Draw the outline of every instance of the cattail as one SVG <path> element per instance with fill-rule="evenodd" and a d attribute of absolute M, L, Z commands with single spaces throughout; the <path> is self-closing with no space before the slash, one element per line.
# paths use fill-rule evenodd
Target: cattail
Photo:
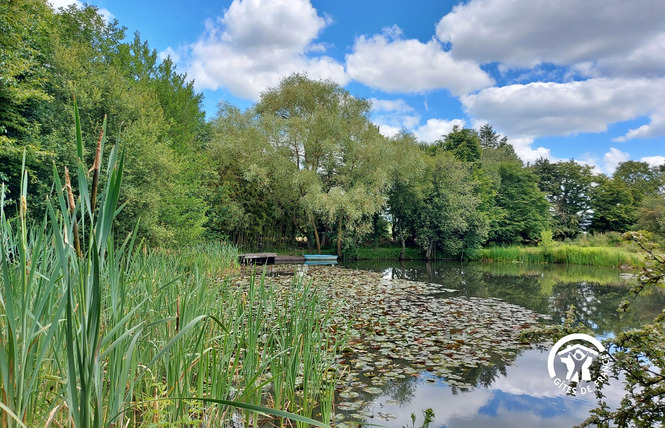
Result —
<path fill-rule="evenodd" d="M 70 176 L 69 171 L 67 167 L 65 167 L 65 187 L 67 194 L 69 206 L 69 212 L 72 216 L 73 228 L 73 234 L 74 246 L 77 254 L 81 259 L 82 255 L 78 231 L 78 227 L 75 215 L 74 216 L 75 205 L 75 201 L 72 189 Z M 66 238 L 66 231 L 65 233 L 65 240 Z"/>
<path fill-rule="evenodd" d="M 176 307 L 176 332 L 180 331 L 179 330 L 180 320 L 180 296 L 177 296 Z"/>
<path fill-rule="evenodd" d="M 20 201 L 20 210 L 19 215 L 20 213 L 20 217 L 23 221 L 26 218 L 27 214 L 27 201 L 25 196 L 21 194 Z"/>
<path fill-rule="evenodd" d="M 93 171 L 93 176 L 91 198 L 91 209 L 94 214 L 96 202 L 99 176 L 100 172 L 102 151 L 102 143 L 104 135 L 104 127 L 100 133 L 98 140 L 95 157 L 93 165 L 90 171 Z M 106 114 L 104 117 L 104 124 L 106 121 Z"/>

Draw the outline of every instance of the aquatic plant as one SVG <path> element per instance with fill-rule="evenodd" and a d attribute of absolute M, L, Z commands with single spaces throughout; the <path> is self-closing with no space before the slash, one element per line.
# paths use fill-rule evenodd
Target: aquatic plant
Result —
<path fill-rule="evenodd" d="M 274 328 L 273 317 L 255 318 L 256 313 L 269 312 L 280 304 L 261 285 L 250 292 L 232 288 L 217 276 L 237 270 L 235 249 L 225 244 L 212 244 L 176 253 L 164 249 L 150 250 L 137 240 L 135 231 L 119 241 L 113 231 L 114 219 L 122 207 L 118 205 L 125 159 L 117 146 L 109 150 L 105 177 L 88 181 L 80 122 L 76 111 L 77 164 L 75 186 L 67 172 L 64 183 L 54 166 L 54 189 L 43 221 L 32 224 L 28 218 L 27 189 L 30 177 L 23 169 L 17 219 L 6 218 L 4 192 L 0 192 L 0 271 L 3 280 L 0 295 L 0 425 L 11 427 L 70 425 L 80 428 L 111 426 L 162 426 L 166 424 L 223 424 L 238 416 L 237 409 L 243 410 L 246 423 L 267 414 L 297 423 L 326 426 L 317 420 L 265 406 L 267 379 L 293 375 L 269 366 L 282 353 L 297 354 L 296 365 L 303 365 L 303 348 L 310 356 L 334 343 L 334 332 L 322 332 L 321 336 L 312 335 L 307 347 L 299 343 L 266 346 Z M 293 288 L 303 307 L 311 305 L 300 331 L 285 329 L 284 333 L 299 337 L 325 319 L 325 313 L 302 287 Z M 292 405 L 294 411 L 311 414 L 311 405 Z M 103 129 L 96 156 L 105 154 Z M 104 183 L 97 193 L 96 183 Z M 310 394 L 310 402 L 319 396 Z"/>
<path fill-rule="evenodd" d="M 478 254 L 479 258 L 485 261 L 505 262 L 542 263 L 572 264 L 592 266 L 619 267 L 623 266 L 638 267 L 643 264 L 643 256 L 621 247 L 585 247 L 568 244 L 554 246 L 524 247 L 525 246 L 492 247 L 479 250 Z"/>

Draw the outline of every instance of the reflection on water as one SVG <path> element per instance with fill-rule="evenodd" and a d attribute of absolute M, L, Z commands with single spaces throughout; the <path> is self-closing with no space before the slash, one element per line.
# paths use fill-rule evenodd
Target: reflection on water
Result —
<path fill-rule="evenodd" d="M 424 371 L 405 378 L 392 380 L 381 387 L 381 394 L 373 395 L 360 392 L 357 401 L 366 404 L 361 408 L 343 412 L 346 421 L 360 421 L 397 427 L 411 424 L 411 412 L 416 414 L 420 423 L 424 409 L 432 408 L 436 416 L 432 427 L 510 427 L 517 426 L 566 427 L 581 423 L 596 404 L 593 394 L 578 397 L 568 396 L 554 385 L 547 372 L 547 355 L 549 348 L 521 350 L 515 358 L 493 358 L 491 366 L 462 369 L 457 375 L 474 388 L 462 389 L 450 387 L 444 380 Z M 578 320 L 591 328 L 598 338 L 610 337 L 620 331 L 651 321 L 665 306 L 665 296 L 657 291 L 634 300 L 632 309 L 627 315 L 616 312 L 620 301 L 630 298 L 629 287 L 631 281 L 612 269 L 560 266 L 528 266 L 513 264 L 477 264 L 406 262 L 372 262 L 346 264 L 348 268 L 372 270 L 382 272 L 388 277 L 421 281 L 441 285 L 442 296 L 450 297 L 450 293 L 442 290 L 455 289 L 458 296 L 479 297 L 495 297 L 552 317 L 553 322 L 561 322 L 570 304 L 577 306 Z M 624 393 L 620 384 L 605 389 L 608 405 L 617 404 Z"/>

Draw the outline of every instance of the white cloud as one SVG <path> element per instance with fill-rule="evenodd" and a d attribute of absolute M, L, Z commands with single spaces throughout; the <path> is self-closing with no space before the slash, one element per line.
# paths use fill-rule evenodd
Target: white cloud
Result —
<path fill-rule="evenodd" d="M 657 156 L 646 156 L 641 158 L 640 160 L 641 162 L 645 162 L 650 165 L 648 166 L 654 167 L 665 164 L 665 156 L 655 155 Z"/>
<path fill-rule="evenodd" d="M 372 104 L 372 108 L 375 112 L 379 111 L 379 112 L 383 111 L 392 112 L 403 113 L 410 112 L 414 111 L 414 108 L 410 106 L 402 99 L 391 100 L 383 99 L 371 98 L 369 100 Z"/>
<path fill-rule="evenodd" d="M 653 38 L 645 40 L 643 44 L 639 46 L 633 51 L 626 54 L 619 52 L 615 55 L 604 58 L 598 61 L 588 74 L 594 73 L 598 75 L 615 76 L 625 76 L 638 77 L 642 76 L 651 77 L 657 77 L 662 76 L 665 69 L 665 32 Z"/>
<path fill-rule="evenodd" d="M 615 148 L 611 147 L 609 152 L 605 153 L 603 157 L 604 171 L 609 174 L 612 174 L 620 163 L 630 160 L 630 155 Z"/>
<path fill-rule="evenodd" d="M 520 0 L 472 0 L 458 5 L 437 24 L 437 35 L 441 41 L 452 43 L 451 53 L 455 58 L 475 60 L 481 63 L 498 62 L 507 67 L 531 67 L 544 62 L 566 65 L 615 57 L 621 59 L 635 51 L 644 50 L 645 42 L 665 35 L 665 10 L 661 0 L 570 0 L 548 1 Z"/>
<path fill-rule="evenodd" d="M 76 6 L 77 8 L 81 9 L 85 6 L 81 1 L 77 0 L 48 0 L 48 2 L 55 11 L 61 8 L 66 8 L 72 5 Z M 98 13 L 103 17 L 106 22 L 112 21 L 115 17 L 108 9 L 104 8 L 98 8 Z"/>
<path fill-rule="evenodd" d="M 403 39 L 401 31 L 397 26 L 383 30 L 383 34 L 376 34 L 369 38 L 360 35 L 355 41 L 352 53 L 346 56 L 347 71 L 352 78 L 365 85 L 388 92 L 421 92 L 437 89 L 447 89 L 454 95 L 458 96 L 493 84 L 493 79 L 474 62 L 465 60 L 460 61 L 454 60 L 448 52 L 444 51 L 442 45 L 434 39 L 426 43 L 413 39 Z"/>
<path fill-rule="evenodd" d="M 427 120 L 426 124 L 413 129 L 413 133 L 419 141 L 427 143 L 432 143 L 449 133 L 453 130 L 454 126 L 463 127 L 465 126 L 465 121 L 460 119 L 448 120 L 433 118 Z"/>
<path fill-rule="evenodd" d="M 628 131 L 625 136 L 614 138 L 613 141 L 623 142 L 635 138 L 650 138 L 665 135 L 665 108 L 663 110 L 656 112 L 651 115 L 650 123 Z"/>
<path fill-rule="evenodd" d="M 553 162 L 561 160 L 551 154 L 551 150 L 549 148 L 541 147 L 532 147 L 534 139 L 529 137 L 516 137 L 514 138 L 509 138 L 508 141 L 513 147 L 516 153 L 522 161 L 532 163 L 541 158 L 547 159 Z"/>
<path fill-rule="evenodd" d="M 195 79 L 197 88 L 214 90 L 224 87 L 237 97 L 256 100 L 264 89 L 276 86 L 283 77 L 295 72 L 303 72 L 313 79 L 328 78 L 344 86 L 349 80 L 342 64 L 325 55 L 313 56 L 307 55 L 324 50 L 324 45 L 313 43 L 329 21 L 319 16 L 309 0 L 234 0 L 224 15 L 215 22 L 208 22 L 204 33 L 197 42 L 187 48 L 188 75 Z"/>
<path fill-rule="evenodd" d="M 460 99 L 468 114 L 476 120 L 487 121 L 510 137 L 535 138 L 549 136 L 571 135 L 583 132 L 605 132 L 609 124 L 632 119 L 642 116 L 649 116 L 652 122 L 638 129 L 629 131 L 621 140 L 639 137 L 652 137 L 665 135 L 665 107 L 662 103 L 665 93 L 665 78 L 655 79 L 611 79 L 599 78 L 584 81 L 563 83 L 545 82 L 533 82 L 529 84 L 487 88 L 478 93 L 464 96 Z"/>
<path fill-rule="evenodd" d="M 170 47 L 167 47 L 166 49 L 158 54 L 159 58 L 160 61 L 164 61 L 167 57 L 170 57 L 173 62 L 178 64 L 181 60 L 181 52 L 177 51 Z"/>
<path fill-rule="evenodd" d="M 391 137 L 396 135 L 403 129 L 410 129 L 417 125 L 420 121 L 420 116 L 414 113 L 415 109 L 407 104 L 403 99 L 398 99 L 392 100 L 371 98 L 373 114 L 373 122 L 379 126 L 379 132 L 386 137 Z"/>
<path fill-rule="evenodd" d="M 403 128 L 401 127 L 393 126 L 375 121 L 374 123 L 378 125 L 379 129 L 379 133 L 385 137 L 389 138 L 397 136 Z"/>
<path fill-rule="evenodd" d="M 580 158 L 575 160 L 576 163 L 585 166 L 590 166 L 592 169 L 592 173 L 596 175 L 602 174 L 603 170 L 599 164 L 599 160 L 597 156 L 591 153 L 587 152 L 588 153 L 583 154 Z"/>
<path fill-rule="evenodd" d="M 83 7 L 83 3 L 77 0 L 48 0 L 53 9 L 66 8 L 71 5 L 75 5 L 78 9 Z"/>

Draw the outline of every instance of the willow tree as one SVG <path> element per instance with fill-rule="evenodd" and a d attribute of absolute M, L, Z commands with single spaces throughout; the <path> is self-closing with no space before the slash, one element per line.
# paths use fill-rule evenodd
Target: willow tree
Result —
<path fill-rule="evenodd" d="M 269 126 L 269 140 L 278 155 L 287 159 L 290 164 L 290 168 L 281 168 L 278 179 L 291 184 L 293 196 L 304 215 L 304 220 L 312 229 L 316 241 L 317 251 L 321 250 L 319 227 L 320 222 L 337 232 L 337 249 L 340 256 L 343 242 L 351 236 L 357 236 L 367 229 L 366 219 L 381 209 L 384 201 L 384 192 L 389 180 L 390 150 L 384 139 L 369 119 L 371 104 L 366 100 L 355 97 L 332 81 L 314 81 L 301 74 L 292 74 L 281 81 L 280 85 L 263 93 L 255 111 Z"/>
<path fill-rule="evenodd" d="M 416 241 L 426 252 L 426 259 L 432 259 L 437 246 L 448 256 L 464 256 L 465 251 L 477 248 L 486 240 L 488 232 L 488 220 L 486 214 L 479 209 L 482 201 L 476 194 L 477 182 L 473 180 L 472 163 L 459 161 L 449 151 L 441 151 L 432 156 L 426 156 L 426 177 L 422 202 L 417 208 Z"/>

